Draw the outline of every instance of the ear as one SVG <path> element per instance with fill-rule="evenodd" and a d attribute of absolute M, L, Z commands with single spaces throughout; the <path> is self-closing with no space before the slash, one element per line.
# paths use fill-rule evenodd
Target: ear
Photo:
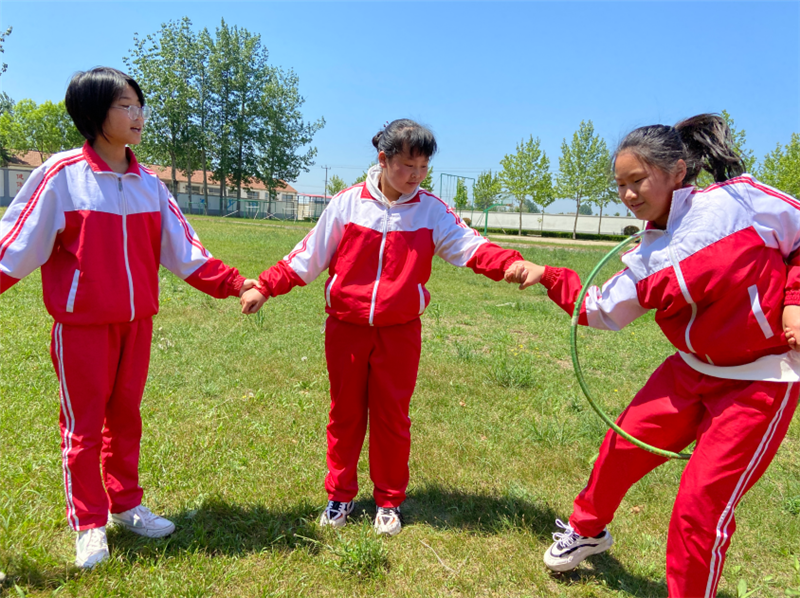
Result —
<path fill-rule="evenodd" d="M 679 159 L 676 164 L 675 169 L 673 173 L 673 179 L 677 189 L 678 188 L 681 187 L 686 176 L 687 170 L 687 165 L 683 159 Z"/>
<path fill-rule="evenodd" d="M 380 151 L 378 155 L 378 162 L 381 168 L 384 169 L 387 167 L 387 162 L 388 160 L 384 151 Z"/>

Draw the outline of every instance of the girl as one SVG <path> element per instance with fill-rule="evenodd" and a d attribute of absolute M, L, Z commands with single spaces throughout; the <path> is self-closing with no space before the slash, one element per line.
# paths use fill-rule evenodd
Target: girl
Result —
<path fill-rule="evenodd" d="M 286 293 L 296 285 L 308 284 L 327 268 L 329 276 L 325 286 L 327 320 L 325 346 L 332 400 L 328 428 L 327 475 L 324 483 L 330 499 L 319 524 L 342 527 L 353 508 L 353 500 L 357 493 L 357 463 L 369 418 L 369 460 L 377 511 L 375 527 L 378 532 L 393 535 L 401 531 L 400 505 L 404 501 L 409 478 L 410 425 L 409 404 L 416 382 L 421 345 L 420 318 L 431 300 L 426 287 L 434 254 L 457 266 L 466 266 L 494 280 L 501 280 L 506 269 L 521 258 L 517 251 L 504 250 L 486 240 L 468 226 L 438 198 L 418 186 L 427 176 L 429 159 L 437 149 L 432 132 L 406 118 L 392 122 L 372 140 L 378 152 L 378 164 L 370 169 L 366 180 L 336 195 L 312 231 L 282 260 L 260 275 L 259 287 L 242 295 L 243 313 L 255 313 L 268 298 Z"/>
<path fill-rule="evenodd" d="M 256 282 L 242 278 L 236 270 L 211 257 L 181 213 L 174 199 L 153 172 L 139 165 L 127 145 L 140 143 L 142 128 L 149 113 L 141 90 L 134 80 L 115 69 L 101 67 L 73 76 L 65 97 L 66 108 L 86 142 L 82 148 L 56 154 L 33 172 L 0 221 L 0 294 L 41 265 L 44 302 L 53 320 L 51 355 L 60 386 L 63 471 L 69 524 L 76 532 L 76 566 L 90 568 L 109 557 L 105 527 L 109 517 L 116 524 L 148 538 L 171 534 L 175 525 L 141 505 L 143 491 L 137 482 L 141 431 L 140 405 L 148 371 L 153 316 L 158 310 L 158 271 L 160 263 L 204 293 L 220 298 L 241 294 Z"/>
<path fill-rule="evenodd" d="M 684 471 L 671 518 L 667 548 L 667 584 L 670 597 L 714 596 L 735 524 L 734 508 L 767 468 L 784 437 L 798 399 L 800 368 L 786 342 L 794 344 L 800 319 L 800 202 L 745 175 L 742 160 L 732 149 L 729 129 L 720 116 L 705 114 L 682 121 L 674 127 L 659 125 L 637 128 L 624 139 L 615 153 L 614 170 L 621 200 L 639 218 L 649 221 L 640 245 L 622 258 L 627 268 L 610 279 L 601 289 L 591 288 L 580 311 L 580 324 L 617 331 L 650 309 L 656 309 L 656 321 L 679 352 L 665 360 L 617 420 L 621 427 L 644 442 L 678 452 L 697 439 L 696 448 Z M 614 541 L 606 528 L 629 487 L 666 459 L 636 447 L 609 430 L 603 442 L 587 486 L 578 494 L 568 525 L 555 521 L 564 530 L 544 555 L 546 566 L 555 571 L 571 570 L 588 556 L 607 550 Z M 505 279 L 525 287 L 540 281 L 548 290 L 548 296 L 571 315 L 582 284 L 573 270 L 525 263 L 510 267 Z M 701 191 L 692 185 L 702 168 L 711 173 L 717 183 Z"/>

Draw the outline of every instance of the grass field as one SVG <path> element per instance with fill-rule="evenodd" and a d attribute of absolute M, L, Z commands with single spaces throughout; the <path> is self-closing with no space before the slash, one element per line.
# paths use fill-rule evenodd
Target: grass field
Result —
<path fill-rule="evenodd" d="M 541 560 L 557 517 L 567 518 L 573 498 L 585 483 L 605 430 L 579 392 L 573 375 L 568 346 L 569 318 L 548 300 L 541 286 L 523 292 L 436 260 L 429 286 L 433 300 L 423 319 L 423 350 L 417 390 L 412 401 L 412 455 L 406 529 L 397 538 L 375 538 L 370 526 L 374 510 L 366 462 L 362 456 L 355 520 L 340 532 L 317 529 L 315 522 L 325 502 L 325 429 L 329 399 L 321 330 L 324 320 L 323 278 L 267 303 L 257 316 L 241 316 L 236 300 L 216 301 L 161 271 L 161 313 L 156 317 L 151 370 L 142 408 L 144 423 L 141 470 L 146 505 L 174 520 L 178 530 L 168 539 L 150 541 L 110 529 L 111 561 L 88 573 L 74 569 L 74 537 L 65 520 L 59 445 L 57 382 L 47 353 L 51 321 L 42 304 L 40 276 L 36 272 L 0 297 L 0 464 L 0 596 L 292 597 L 297 596 L 575 596 L 667 596 L 664 578 L 667 523 L 684 464 L 670 461 L 632 488 L 611 526 L 616 545 L 565 576 L 548 573 Z M 782 596 L 800 588 L 800 525 L 799 428 L 795 422 L 771 469 L 738 508 L 738 524 L 720 588 L 722 596 Z M 621 409 L 671 349 L 648 314 L 620 333 L 582 332 L 581 349 L 589 382 L 613 414 Z M 217 256 L 252 276 L 288 253 L 305 230 L 193 216 L 192 221 L 205 245 Z M 609 248 L 537 245 L 520 250 L 528 260 L 570 266 L 585 275 Z"/>

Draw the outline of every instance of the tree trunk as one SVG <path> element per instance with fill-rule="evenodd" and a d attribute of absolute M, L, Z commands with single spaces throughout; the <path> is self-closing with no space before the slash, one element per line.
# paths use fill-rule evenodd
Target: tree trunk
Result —
<path fill-rule="evenodd" d="M 187 152 L 187 171 L 188 175 L 187 177 L 188 181 L 187 186 L 188 198 L 189 214 L 192 215 L 192 180 L 191 159 L 190 154 L 191 153 Z"/>
<path fill-rule="evenodd" d="M 171 162 L 172 190 L 172 192 L 176 202 L 178 201 L 178 194 L 177 183 L 176 168 L 177 170 L 176 161 L 176 157 L 175 153 L 171 148 L 170 152 Z"/>
<path fill-rule="evenodd" d="M 525 200 L 520 200 L 519 209 L 519 228 L 518 235 L 521 236 L 522 234 L 522 213 L 523 201 Z"/>
<path fill-rule="evenodd" d="M 572 237 L 574 241 L 577 237 L 576 235 L 578 218 L 580 214 L 581 197 L 577 197 L 576 200 L 576 214 L 574 224 L 573 235 Z"/>
<path fill-rule="evenodd" d="M 600 215 L 598 227 L 598 235 L 601 234 L 602 214 L 603 210 L 603 206 L 604 205 L 600 204 Z"/>
<path fill-rule="evenodd" d="M 209 200 L 208 196 L 207 173 L 207 160 L 205 148 L 204 147 L 202 151 L 203 161 L 203 178 L 204 198 L 205 202 L 204 207 L 204 213 L 207 217 L 208 213 L 208 208 Z"/>
<path fill-rule="evenodd" d="M 543 207 L 540 222 L 540 236 L 543 236 L 543 221 L 545 213 L 544 214 L 544 209 Z"/>

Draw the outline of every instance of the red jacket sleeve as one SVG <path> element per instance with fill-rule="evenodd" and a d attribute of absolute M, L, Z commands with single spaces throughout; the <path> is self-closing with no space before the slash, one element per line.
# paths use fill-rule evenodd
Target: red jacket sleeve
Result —
<path fill-rule="evenodd" d="M 514 250 L 504 249 L 493 243 L 487 242 L 480 245 L 472 256 L 468 261 L 466 265 L 472 269 L 475 273 L 482 274 L 495 281 L 501 281 L 506 270 L 512 263 L 524 259 L 518 251 Z"/>

